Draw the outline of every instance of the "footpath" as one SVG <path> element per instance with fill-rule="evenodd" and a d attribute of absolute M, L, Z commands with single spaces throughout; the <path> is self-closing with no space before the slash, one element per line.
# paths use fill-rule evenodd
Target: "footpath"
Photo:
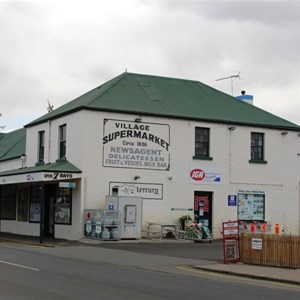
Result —
<path fill-rule="evenodd" d="M 214 261 L 208 260 L 207 261 L 202 259 L 199 263 L 194 263 L 192 267 L 209 272 L 214 272 L 251 278 L 261 280 L 265 280 L 298 285 L 300 286 L 300 269 L 291 269 L 270 267 L 251 265 L 240 263 L 226 264 Z M 38 238 L 12 234 L 0 233 L 0 243 L 3 242 L 17 243 L 45 247 L 61 247 L 80 246 L 84 245 L 97 247 L 98 245 L 111 243 L 107 241 L 96 241 L 85 239 L 77 241 L 72 241 L 57 239 L 44 239 L 42 244 L 40 243 Z M 154 241 L 146 239 L 141 239 L 143 240 L 119 241 L 117 242 L 120 243 L 153 244 L 179 243 L 183 243 L 184 241 L 164 239 L 158 241 Z"/>

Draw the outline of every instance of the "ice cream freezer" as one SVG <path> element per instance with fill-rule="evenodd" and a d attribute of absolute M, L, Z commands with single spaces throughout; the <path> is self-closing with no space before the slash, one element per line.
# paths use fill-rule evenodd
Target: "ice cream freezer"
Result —
<path fill-rule="evenodd" d="M 110 211 L 102 209 L 84 209 L 84 222 L 85 226 L 84 232 L 84 236 L 88 238 L 104 240 L 120 240 L 120 213 L 117 211 Z"/>
<path fill-rule="evenodd" d="M 142 197 L 128 196 L 106 196 L 106 205 L 105 209 L 109 211 L 116 211 L 120 212 L 120 239 L 137 239 L 142 237 L 142 215 L 143 199 Z"/>

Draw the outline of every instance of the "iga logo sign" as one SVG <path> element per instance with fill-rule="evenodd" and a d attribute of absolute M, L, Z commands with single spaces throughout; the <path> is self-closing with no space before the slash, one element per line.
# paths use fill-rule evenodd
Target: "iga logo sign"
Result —
<path fill-rule="evenodd" d="M 191 184 L 220 184 L 221 182 L 221 174 L 219 169 L 217 168 L 210 168 L 200 169 L 198 166 L 192 165 L 189 170 L 189 179 Z"/>
<path fill-rule="evenodd" d="M 194 180 L 198 181 L 202 181 L 205 177 L 205 172 L 201 169 L 193 169 L 190 173 L 190 177 Z"/>

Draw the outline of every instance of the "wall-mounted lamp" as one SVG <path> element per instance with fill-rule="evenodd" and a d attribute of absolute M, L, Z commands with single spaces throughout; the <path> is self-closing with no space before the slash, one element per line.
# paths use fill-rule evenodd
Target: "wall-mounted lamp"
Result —
<path fill-rule="evenodd" d="M 171 176 L 170 174 L 168 177 L 169 180 L 172 180 L 173 178 L 172 174 Z"/>
<path fill-rule="evenodd" d="M 228 126 L 228 129 L 232 131 L 236 129 L 236 127 L 234 126 Z"/>
<path fill-rule="evenodd" d="M 135 118 L 134 121 L 138 123 L 142 122 L 142 118 Z"/>
<path fill-rule="evenodd" d="M 285 131 L 280 133 L 283 135 L 287 135 L 289 133 Z"/>
<path fill-rule="evenodd" d="M 136 180 L 140 179 L 140 176 L 139 175 L 135 175 L 134 178 L 134 180 Z"/>

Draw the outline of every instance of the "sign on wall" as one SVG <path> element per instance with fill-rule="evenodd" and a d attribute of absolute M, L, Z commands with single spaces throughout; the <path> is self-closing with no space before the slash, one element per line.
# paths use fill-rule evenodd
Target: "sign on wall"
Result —
<path fill-rule="evenodd" d="M 169 170 L 170 158 L 170 130 L 169 125 L 163 124 L 147 123 L 108 119 L 104 119 L 103 146 L 103 167 L 110 167 L 128 168 L 143 169 Z"/>
<path fill-rule="evenodd" d="M 195 184 L 220 184 L 221 180 L 221 175 L 219 170 L 215 169 L 200 167 L 193 165 L 191 165 L 189 171 L 189 175 L 190 183 Z"/>
<path fill-rule="evenodd" d="M 149 184 L 145 183 L 128 183 L 114 182 L 110 182 L 109 185 L 110 191 L 110 195 L 114 194 L 113 193 L 113 189 L 116 188 L 118 189 L 118 194 L 122 196 L 128 195 L 141 197 L 144 199 L 162 200 L 163 198 L 163 185 L 161 184 L 157 184 L 153 183 Z"/>
<path fill-rule="evenodd" d="M 265 218 L 265 192 L 260 190 L 239 190 L 237 191 L 238 195 L 238 219 L 241 220 L 250 220 L 263 221 Z"/>

